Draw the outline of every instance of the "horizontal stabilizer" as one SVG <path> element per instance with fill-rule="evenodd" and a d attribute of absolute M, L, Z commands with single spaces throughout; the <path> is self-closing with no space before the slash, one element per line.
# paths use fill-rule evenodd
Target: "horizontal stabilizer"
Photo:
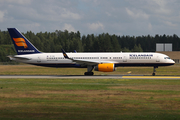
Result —
<path fill-rule="evenodd" d="M 31 60 L 31 58 L 21 57 L 17 56 L 19 57 L 15 56 L 10 56 L 12 55 L 8 56 L 6 56 L 10 58 L 10 60 L 16 59 L 21 60 Z"/>

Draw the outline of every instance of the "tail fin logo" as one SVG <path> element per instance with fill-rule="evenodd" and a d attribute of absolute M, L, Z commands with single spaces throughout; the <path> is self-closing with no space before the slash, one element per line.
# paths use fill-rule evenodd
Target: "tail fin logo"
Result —
<path fill-rule="evenodd" d="M 22 38 L 13 38 L 13 40 L 14 40 L 16 45 L 19 46 L 23 46 L 25 49 L 28 48 L 28 47 L 24 39 Z"/>

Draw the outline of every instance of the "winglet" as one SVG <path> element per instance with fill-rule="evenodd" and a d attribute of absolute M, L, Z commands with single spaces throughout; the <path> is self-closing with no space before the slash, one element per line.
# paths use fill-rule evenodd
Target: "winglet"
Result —
<path fill-rule="evenodd" d="M 64 58 L 70 59 L 66 53 L 63 49 L 61 49 L 63 54 Z"/>

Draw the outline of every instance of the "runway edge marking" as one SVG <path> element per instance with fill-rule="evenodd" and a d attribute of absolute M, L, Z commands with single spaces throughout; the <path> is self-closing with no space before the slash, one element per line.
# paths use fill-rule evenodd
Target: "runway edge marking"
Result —
<path fill-rule="evenodd" d="M 164 79 L 162 78 L 167 79 L 180 79 L 180 77 L 174 76 L 122 76 L 122 78 L 128 78 L 126 79 L 130 78 L 133 79 L 131 78 L 135 78 L 144 79 L 142 78 L 147 79 Z"/>

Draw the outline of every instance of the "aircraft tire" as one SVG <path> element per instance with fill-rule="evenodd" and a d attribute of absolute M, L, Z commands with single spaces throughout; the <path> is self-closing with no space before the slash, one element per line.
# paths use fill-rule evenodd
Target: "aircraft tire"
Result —
<path fill-rule="evenodd" d="M 155 76 L 155 73 L 152 73 L 152 76 Z"/>
<path fill-rule="evenodd" d="M 84 75 L 89 76 L 91 76 L 95 74 L 92 72 L 85 72 Z"/>

